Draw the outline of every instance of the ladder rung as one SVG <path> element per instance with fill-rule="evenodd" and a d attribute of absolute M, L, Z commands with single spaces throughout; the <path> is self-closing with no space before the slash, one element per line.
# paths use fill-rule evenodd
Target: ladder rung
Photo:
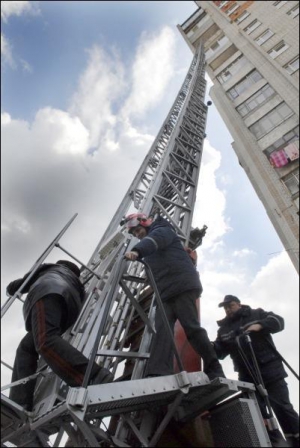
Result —
<path fill-rule="evenodd" d="M 97 356 L 110 356 L 114 357 L 133 358 L 138 358 L 145 359 L 149 358 L 150 354 L 148 353 L 141 353 L 129 351 L 128 352 L 124 352 L 113 350 L 101 350 L 97 352 Z"/>

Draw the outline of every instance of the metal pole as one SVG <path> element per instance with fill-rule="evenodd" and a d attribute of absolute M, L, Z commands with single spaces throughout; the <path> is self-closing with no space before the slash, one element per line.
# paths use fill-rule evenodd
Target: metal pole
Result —
<path fill-rule="evenodd" d="M 77 212 L 69 221 L 66 225 L 42 254 L 38 259 L 31 269 L 29 270 L 29 274 L 25 281 L 24 281 L 20 287 L 15 293 L 15 294 L 8 299 L 5 303 L 1 309 L 1 318 L 3 317 L 15 300 L 16 298 L 20 298 L 21 294 L 21 290 L 25 287 L 33 276 L 44 260 L 56 245 L 56 244 L 66 231 L 72 223 L 78 214 Z"/>
<path fill-rule="evenodd" d="M 265 387 L 259 366 L 253 349 L 252 344 L 251 338 L 248 331 L 242 335 L 245 337 L 246 342 L 249 347 L 253 362 L 256 372 L 258 379 L 259 384 L 255 384 L 258 391 L 265 401 L 268 412 L 268 413 L 270 417 L 267 421 L 268 426 L 270 431 L 271 430 L 279 430 L 278 425 L 273 413 L 273 412 L 269 399 L 268 393 L 266 388 Z"/>

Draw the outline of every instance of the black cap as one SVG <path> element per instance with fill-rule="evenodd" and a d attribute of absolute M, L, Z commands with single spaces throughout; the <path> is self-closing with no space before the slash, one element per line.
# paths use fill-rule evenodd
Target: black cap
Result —
<path fill-rule="evenodd" d="M 67 260 L 60 260 L 55 263 L 57 264 L 64 265 L 70 269 L 75 275 L 79 277 L 80 275 L 80 270 L 78 266 L 72 262 Z"/>
<path fill-rule="evenodd" d="M 239 303 L 241 303 L 239 299 L 235 296 L 231 295 L 226 295 L 224 298 L 223 302 L 219 303 L 218 307 L 222 307 L 227 304 L 234 301 L 234 302 Z"/>

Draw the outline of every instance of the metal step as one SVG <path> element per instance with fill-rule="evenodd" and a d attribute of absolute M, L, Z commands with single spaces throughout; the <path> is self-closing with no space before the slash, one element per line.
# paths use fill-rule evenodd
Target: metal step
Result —
<path fill-rule="evenodd" d="M 163 406 L 171 404 L 180 395 L 184 395 L 178 408 L 176 418 L 181 421 L 186 421 L 190 419 L 219 402 L 243 389 L 254 390 L 254 385 L 247 383 L 220 378 L 211 382 L 203 372 L 196 372 L 192 373 L 183 372 L 173 375 L 89 386 L 86 388 L 70 388 L 65 402 L 60 403 L 51 410 L 41 415 L 35 416 L 29 415 L 19 406 L 3 395 L 1 418 L 3 414 L 3 426 L 2 441 L 16 441 L 16 435 L 24 442 L 24 436 L 30 437 L 30 430 L 43 430 L 50 434 L 56 432 L 63 422 L 75 421 L 73 417 L 80 416 L 81 421 L 90 421 L 91 419 L 123 414 L 146 409 L 154 413 Z"/>

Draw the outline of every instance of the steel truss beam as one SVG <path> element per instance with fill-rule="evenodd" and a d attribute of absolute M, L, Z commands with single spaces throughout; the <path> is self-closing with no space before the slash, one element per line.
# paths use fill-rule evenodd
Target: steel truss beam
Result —
<path fill-rule="evenodd" d="M 124 253 L 135 245 L 136 240 L 126 234 L 120 223 L 124 215 L 133 210 L 138 210 L 150 215 L 160 214 L 172 223 L 183 243 L 187 245 L 189 241 L 200 168 L 206 121 L 207 107 L 204 103 L 205 88 L 203 51 L 200 46 L 193 59 L 189 71 L 169 113 L 125 196 L 87 265 L 82 264 L 82 277 L 86 290 L 86 300 L 77 321 L 63 337 L 91 360 L 81 388 L 68 388 L 49 368 L 41 366 L 42 374 L 38 380 L 35 393 L 33 414 L 28 416 L 23 409 L 3 396 L 2 401 L 5 419 L 2 442 L 9 441 L 23 446 L 32 445 L 36 437 L 43 446 L 48 446 L 45 440 L 52 434 L 58 434 L 53 446 L 58 446 L 64 431 L 69 435 L 74 446 L 100 446 L 104 443 L 114 446 L 155 446 L 169 421 L 177 415 L 177 419 L 188 420 L 219 401 L 241 390 L 252 391 L 252 386 L 224 379 L 210 383 L 206 375 L 201 372 L 187 374 L 184 370 L 179 374 L 165 377 L 144 379 L 145 368 L 149 354 L 151 339 L 154 332 L 155 305 L 160 302 L 149 272 L 143 264 L 124 261 Z M 115 382 L 104 385 L 89 386 L 89 374 L 94 360 L 100 365 L 109 369 L 115 375 Z M 78 261 L 76 257 L 61 247 L 58 242 L 66 227 L 51 244 L 60 248 Z M 161 406 L 166 411 L 158 422 Z M 179 367 L 181 362 L 175 351 Z"/>

